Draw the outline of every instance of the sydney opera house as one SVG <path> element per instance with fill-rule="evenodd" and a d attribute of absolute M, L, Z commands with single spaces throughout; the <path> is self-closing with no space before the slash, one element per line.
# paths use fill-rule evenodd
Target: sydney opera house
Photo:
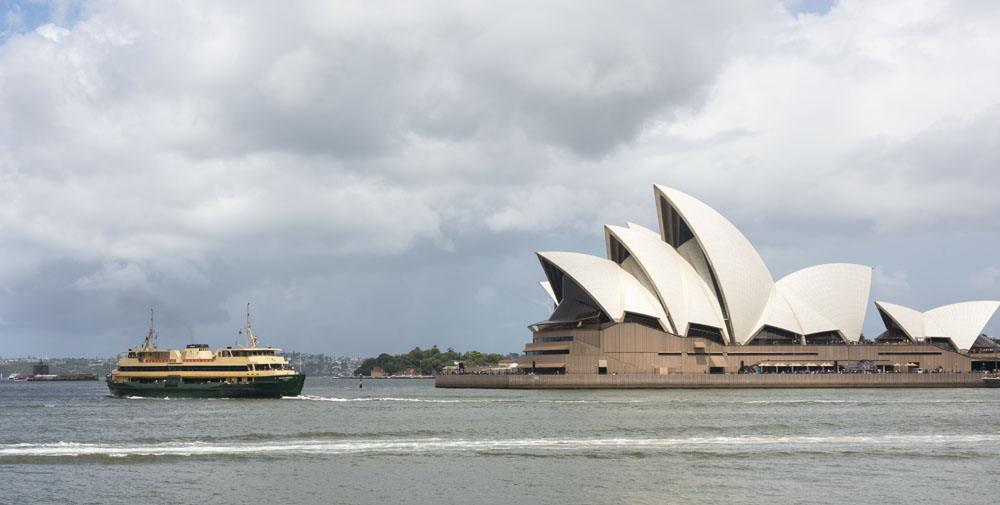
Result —
<path fill-rule="evenodd" d="M 530 325 L 533 336 L 518 366 L 537 374 L 623 374 L 824 372 L 843 371 L 970 371 L 996 368 L 998 356 L 996 342 L 980 334 L 1000 305 L 998 301 L 975 301 L 944 306 L 924 312 L 879 300 L 874 303 L 887 329 L 873 341 L 862 340 L 862 328 L 869 302 L 872 268 L 860 264 L 834 263 L 808 267 L 775 280 L 755 248 L 731 222 L 703 202 L 678 190 L 654 185 L 659 231 L 633 224 L 605 227 L 606 258 L 570 252 L 537 252 L 546 279 L 542 284 L 555 306 L 548 319 Z"/>

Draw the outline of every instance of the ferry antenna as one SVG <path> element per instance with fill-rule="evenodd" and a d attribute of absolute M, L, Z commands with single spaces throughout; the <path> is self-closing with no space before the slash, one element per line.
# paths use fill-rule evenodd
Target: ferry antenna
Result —
<path fill-rule="evenodd" d="M 154 307 L 150 307 L 150 326 L 146 337 L 143 345 L 143 349 L 148 349 L 155 348 L 156 342 L 156 334 L 154 324 Z"/>
<path fill-rule="evenodd" d="M 247 323 L 246 328 L 247 336 L 251 348 L 256 348 L 258 345 L 257 339 L 252 329 L 251 317 L 250 312 L 250 304 L 248 301 L 247 306 Z"/>

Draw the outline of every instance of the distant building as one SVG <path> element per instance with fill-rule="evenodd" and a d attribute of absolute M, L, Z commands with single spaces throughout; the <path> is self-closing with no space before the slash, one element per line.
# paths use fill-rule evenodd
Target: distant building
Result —
<path fill-rule="evenodd" d="M 384 371 L 381 367 L 376 366 L 372 368 L 371 372 L 370 377 L 385 377 L 386 373 Z"/>

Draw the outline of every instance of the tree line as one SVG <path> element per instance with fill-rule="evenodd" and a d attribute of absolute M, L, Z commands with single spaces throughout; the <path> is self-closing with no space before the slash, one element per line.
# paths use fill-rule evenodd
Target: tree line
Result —
<path fill-rule="evenodd" d="M 355 375 L 370 375 L 373 367 L 380 367 L 387 375 L 393 375 L 411 368 L 423 375 L 433 375 L 439 373 L 446 366 L 451 366 L 458 362 L 464 363 L 465 366 L 481 366 L 497 364 L 504 356 L 497 353 L 484 354 L 478 351 L 471 351 L 460 353 L 451 348 L 442 352 L 435 346 L 429 349 L 423 350 L 418 346 L 407 353 L 392 355 L 384 353 L 372 358 L 366 358 L 354 372 Z"/>

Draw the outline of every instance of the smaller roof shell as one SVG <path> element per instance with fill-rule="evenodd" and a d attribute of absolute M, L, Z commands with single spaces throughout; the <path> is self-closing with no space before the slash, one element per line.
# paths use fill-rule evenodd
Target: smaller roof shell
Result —
<path fill-rule="evenodd" d="M 839 331 L 843 338 L 851 342 L 856 342 L 860 339 L 870 292 L 872 273 L 872 268 L 864 265 L 845 263 L 832 263 L 812 266 L 795 272 L 779 280 L 775 285 L 776 289 L 786 297 L 792 305 L 802 329 L 804 335 L 828 331 Z"/>
<path fill-rule="evenodd" d="M 675 332 L 680 335 L 686 335 L 690 322 L 718 328 L 725 334 L 725 327 L 718 301 L 711 289 L 688 262 L 670 245 L 662 241 L 657 233 L 630 222 L 628 228 L 607 225 L 605 229 L 609 240 L 613 238 L 618 241 L 641 268 L 651 285 L 651 289 L 656 296 L 675 327 Z"/>
<path fill-rule="evenodd" d="M 623 322 L 626 312 L 657 318 L 663 328 L 669 328 L 666 315 L 655 295 L 638 280 L 613 261 L 590 255 L 572 252 L 538 252 L 539 261 L 548 263 L 569 277 L 587 293 L 600 307 L 609 318 L 616 322 Z"/>
<path fill-rule="evenodd" d="M 904 306 L 876 300 L 875 304 L 878 310 L 898 327 L 913 341 L 923 340 L 925 335 L 924 330 L 924 317 L 923 313 L 911 308 Z"/>
<path fill-rule="evenodd" d="M 926 337 L 949 337 L 958 349 L 970 349 L 1000 306 L 1000 301 L 970 301 L 943 306 L 924 312 L 925 319 L 930 323 L 925 323 Z"/>
<path fill-rule="evenodd" d="M 957 303 L 938 307 L 922 313 L 912 308 L 880 301 L 876 301 L 876 307 L 914 341 L 922 341 L 928 338 L 948 338 L 957 349 L 967 350 L 973 345 L 983 330 L 1000 306 L 1000 301 L 974 301 Z"/>

